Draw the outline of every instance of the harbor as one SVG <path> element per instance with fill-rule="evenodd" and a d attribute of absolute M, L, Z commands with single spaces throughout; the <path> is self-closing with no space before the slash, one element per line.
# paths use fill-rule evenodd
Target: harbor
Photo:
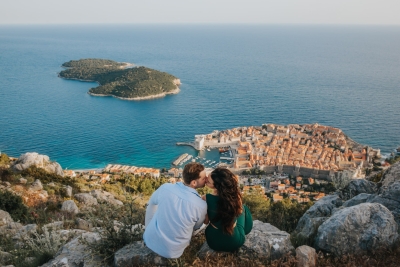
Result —
<path fill-rule="evenodd" d="M 233 155 L 231 150 L 227 147 L 215 148 L 209 147 L 205 147 L 201 150 L 195 150 L 193 154 L 191 155 L 187 153 L 182 154 L 178 157 L 172 162 L 172 166 L 180 168 L 183 168 L 187 163 L 192 162 L 197 162 L 203 165 L 207 168 L 216 168 L 222 166 L 227 167 L 231 167 L 234 161 Z M 179 143 L 179 145 L 189 145 L 193 147 L 193 144 L 187 143 Z"/>

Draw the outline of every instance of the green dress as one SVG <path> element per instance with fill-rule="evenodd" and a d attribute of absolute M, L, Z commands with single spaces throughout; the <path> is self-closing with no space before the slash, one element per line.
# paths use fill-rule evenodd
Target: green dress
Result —
<path fill-rule="evenodd" d="M 216 196 L 209 194 L 206 195 L 207 208 L 207 212 L 210 222 L 206 229 L 205 234 L 207 242 L 210 248 L 216 251 L 220 251 L 231 252 L 235 251 L 243 245 L 245 241 L 245 236 L 251 231 L 253 224 L 251 213 L 245 205 L 243 207 L 243 211 L 241 215 L 237 218 L 236 225 L 234 228 L 233 234 L 231 235 L 223 233 L 221 223 L 220 221 L 215 221 L 217 214 L 217 204 L 220 196 Z M 213 225 L 216 227 L 214 229 Z"/>

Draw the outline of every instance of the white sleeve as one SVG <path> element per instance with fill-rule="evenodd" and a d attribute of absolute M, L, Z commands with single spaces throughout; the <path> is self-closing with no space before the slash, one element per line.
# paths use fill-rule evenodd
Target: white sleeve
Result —
<path fill-rule="evenodd" d="M 207 211 L 207 208 L 206 208 L 202 210 L 198 221 L 195 224 L 193 229 L 195 230 L 200 228 L 203 225 Z"/>
<path fill-rule="evenodd" d="M 148 205 L 146 209 L 145 220 L 145 226 L 147 227 L 154 215 L 157 210 L 158 206 L 158 198 L 159 192 L 161 188 L 160 188 L 154 192 L 151 197 L 148 203 Z"/>

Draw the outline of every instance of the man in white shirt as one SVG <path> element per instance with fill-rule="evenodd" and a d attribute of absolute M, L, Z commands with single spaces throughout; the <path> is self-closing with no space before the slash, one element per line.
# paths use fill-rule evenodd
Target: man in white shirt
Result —
<path fill-rule="evenodd" d="M 193 231 L 201 227 L 204 221 L 207 210 L 207 204 L 200 196 L 195 189 L 204 187 L 206 180 L 206 172 L 203 165 L 195 162 L 186 165 L 183 171 L 183 183 L 180 182 L 175 184 L 165 183 L 154 192 L 150 199 L 146 210 L 145 225 L 146 226 L 143 238 L 146 245 L 153 251 L 166 258 L 178 258 L 182 255 L 184 250 L 189 244 Z"/>

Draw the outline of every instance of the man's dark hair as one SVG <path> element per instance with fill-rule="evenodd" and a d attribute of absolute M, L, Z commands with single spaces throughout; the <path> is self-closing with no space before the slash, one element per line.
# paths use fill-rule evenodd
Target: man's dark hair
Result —
<path fill-rule="evenodd" d="M 188 163 L 184 168 L 182 175 L 183 175 L 183 179 L 184 183 L 188 185 L 191 181 L 196 180 L 200 178 L 200 172 L 201 172 L 205 169 L 203 165 L 199 163 L 195 162 L 191 162 L 193 163 Z"/>

